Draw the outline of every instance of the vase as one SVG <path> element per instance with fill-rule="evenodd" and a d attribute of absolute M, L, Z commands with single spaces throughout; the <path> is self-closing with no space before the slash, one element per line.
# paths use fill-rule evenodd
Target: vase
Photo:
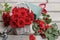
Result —
<path fill-rule="evenodd" d="M 32 27 L 32 24 L 28 25 L 27 25 L 23 28 L 16 28 L 16 30 L 18 35 L 23 34 L 31 34 L 31 30 L 30 27 Z"/>
<path fill-rule="evenodd" d="M 21 34 L 23 34 L 24 33 L 23 28 L 16 28 L 16 31 L 18 35 Z"/>

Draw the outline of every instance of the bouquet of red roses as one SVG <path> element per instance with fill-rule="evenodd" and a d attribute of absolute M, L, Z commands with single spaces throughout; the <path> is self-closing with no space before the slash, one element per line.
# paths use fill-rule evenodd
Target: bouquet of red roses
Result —
<path fill-rule="evenodd" d="M 33 22 L 34 18 L 34 13 L 32 12 L 33 11 L 29 12 L 29 9 L 22 7 L 14 7 L 12 10 L 12 14 L 10 16 L 10 12 L 9 10 L 8 12 L 9 8 L 7 5 L 9 4 L 5 4 L 5 6 L 7 9 L 3 14 L 2 19 L 3 17 L 4 25 L 7 26 L 9 25 L 13 28 L 22 28 L 26 25 L 29 25 Z"/>

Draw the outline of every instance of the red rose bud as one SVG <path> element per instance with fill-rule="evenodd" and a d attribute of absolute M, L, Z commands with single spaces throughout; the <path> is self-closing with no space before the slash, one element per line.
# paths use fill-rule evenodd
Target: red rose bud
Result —
<path fill-rule="evenodd" d="M 46 9 L 42 9 L 42 14 L 46 14 L 47 13 Z"/>
<path fill-rule="evenodd" d="M 43 34 L 44 34 L 43 30 L 38 30 L 38 33 Z"/>
<path fill-rule="evenodd" d="M 32 34 L 30 34 L 29 39 L 30 40 L 36 40 L 35 36 Z"/>
<path fill-rule="evenodd" d="M 50 25 L 46 24 L 45 28 L 47 29 L 50 28 Z"/>
<path fill-rule="evenodd" d="M 42 38 L 46 38 L 45 34 L 41 34 L 41 36 Z"/>
<path fill-rule="evenodd" d="M 48 18 L 45 19 L 48 20 Z"/>

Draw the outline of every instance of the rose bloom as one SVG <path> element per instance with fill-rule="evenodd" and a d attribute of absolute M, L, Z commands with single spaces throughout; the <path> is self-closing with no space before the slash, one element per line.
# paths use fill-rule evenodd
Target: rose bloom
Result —
<path fill-rule="evenodd" d="M 46 9 L 42 9 L 42 14 L 47 14 L 47 10 Z"/>
<path fill-rule="evenodd" d="M 13 15 L 14 14 L 18 14 L 19 12 L 18 8 L 16 7 L 15 6 L 12 10 Z"/>
<path fill-rule="evenodd" d="M 32 34 L 30 34 L 29 39 L 30 40 L 36 40 L 35 36 Z"/>
<path fill-rule="evenodd" d="M 21 19 L 18 19 L 17 26 L 18 24 L 18 28 L 24 28 L 25 24 L 25 22 L 23 18 L 19 18 Z"/>
<path fill-rule="evenodd" d="M 30 18 L 28 17 L 25 18 L 25 23 L 26 25 L 30 25 L 32 22 Z"/>
<path fill-rule="evenodd" d="M 8 26 L 10 21 L 10 17 L 9 12 L 4 12 L 6 13 L 3 13 L 2 17 L 4 22 L 4 26 Z"/>
<path fill-rule="evenodd" d="M 17 24 L 15 20 L 11 20 L 10 23 L 11 27 L 13 28 L 17 28 Z"/>
<path fill-rule="evenodd" d="M 52 27 L 53 26 L 51 26 L 48 24 L 45 25 L 46 30 Z"/>
<path fill-rule="evenodd" d="M 26 10 L 29 10 L 23 7 L 22 7 L 20 8 L 19 9 L 19 15 L 22 16 L 26 17 L 28 13 L 27 14 L 28 11 Z"/>
<path fill-rule="evenodd" d="M 45 24 L 44 20 L 40 20 L 39 25 L 40 29 L 45 30 Z"/>
<path fill-rule="evenodd" d="M 29 16 L 32 21 L 34 20 L 34 13 L 32 11 L 30 14 L 29 12 Z"/>

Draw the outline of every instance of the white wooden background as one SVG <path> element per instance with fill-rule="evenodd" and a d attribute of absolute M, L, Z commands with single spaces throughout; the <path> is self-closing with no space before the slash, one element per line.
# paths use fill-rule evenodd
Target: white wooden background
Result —
<path fill-rule="evenodd" d="M 58 29 L 60 30 L 60 0 L 48 0 L 47 7 L 46 8 L 48 10 L 48 14 L 50 14 L 51 17 L 53 21 L 52 23 L 57 23 L 58 26 L 59 27 Z M 14 6 L 17 5 L 17 3 L 23 2 L 24 1 L 30 2 L 36 5 L 39 5 L 40 3 L 42 3 L 42 2 L 46 2 L 46 0 L 5 0 L 6 2 L 8 2 L 10 5 Z M 3 31 L 2 26 L 4 25 L 0 22 L 0 32 Z M 4 2 L 4 0 L 0 0 L 0 3 L 3 3 Z M 16 40 L 18 39 L 17 36 L 13 38 L 17 38 Z M 11 39 L 12 37 L 10 38 L 11 40 L 15 40 L 15 39 Z M 60 40 L 60 38 L 57 39 L 57 40 Z M 39 38 L 37 37 L 38 39 L 37 40 L 39 40 Z M 1 20 L 1 17 L 0 17 L 0 20 Z M 24 40 L 26 40 L 25 38 Z M 0 15 L 0 16 L 2 16 Z M 9 36 L 10 37 L 10 36 Z M 27 39 L 28 40 L 28 39 Z"/>

